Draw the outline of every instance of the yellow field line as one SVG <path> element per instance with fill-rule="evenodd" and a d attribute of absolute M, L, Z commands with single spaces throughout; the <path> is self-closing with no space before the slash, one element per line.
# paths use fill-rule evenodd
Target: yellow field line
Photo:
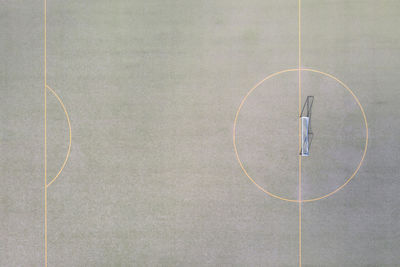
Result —
<path fill-rule="evenodd" d="M 47 89 L 49 89 L 57 99 L 62 107 L 66 116 L 68 124 L 69 130 L 69 141 L 68 150 L 64 161 L 58 173 L 57 174 L 50 182 L 47 186 L 48 187 L 57 179 L 64 168 L 68 160 L 70 154 L 72 141 L 72 135 L 70 119 L 67 111 L 65 107 L 65 106 L 60 98 L 55 92 L 55 91 L 48 86 L 47 85 Z"/>
<path fill-rule="evenodd" d="M 360 109 L 363 116 L 365 127 L 366 132 L 365 143 L 363 154 L 359 163 L 356 169 L 351 176 L 347 179 L 345 183 L 337 188 L 333 191 L 323 196 L 317 198 L 306 200 L 302 200 L 302 202 L 307 202 L 316 201 L 330 196 L 336 193 L 347 185 L 354 177 L 357 173 L 361 167 L 364 161 L 368 147 L 369 137 L 368 123 L 365 112 L 359 100 L 352 90 L 344 83 L 340 80 L 332 75 L 324 72 L 312 69 L 306 69 L 306 68 L 301 70 L 306 71 L 318 73 L 324 75 L 333 79 L 343 86 L 353 97 Z"/>
<path fill-rule="evenodd" d="M 47 49 L 46 45 L 47 41 L 47 4 L 46 0 L 44 0 L 44 103 L 44 158 L 44 191 L 45 197 L 44 195 L 45 201 L 44 205 L 45 211 L 44 226 L 45 252 L 44 250 L 45 256 L 45 267 L 47 267 Z"/>
<path fill-rule="evenodd" d="M 301 237 L 302 231 L 302 210 L 301 181 L 302 183 L 301 174 L 301 164 L 302 156 L 300 155 L 301 147 L 301 122 L 300 118 L 301 114 L 301 0 L 298 0 L 298 69 L 299 67 L 298 74 L 298 104 L 299 112 L 298 110 L 299 116 L 299 151 L 298 149 L 299 157 L 298 155 L 299 161 L 299 167 L 298 190 L 298 198 L 299 220 L 298 222 L 299 226 L 299 253 L 298 251 L 299 257 L 299 267 L 303 266 L 302 265 L 302 235 Z"/>

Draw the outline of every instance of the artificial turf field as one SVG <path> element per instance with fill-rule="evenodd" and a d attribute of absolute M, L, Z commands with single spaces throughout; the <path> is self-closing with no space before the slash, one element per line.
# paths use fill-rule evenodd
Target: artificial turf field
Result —
<path fill-rule="evenodd" d="M 400 94 L 400 1 L 297 0 L 201 1 L 182 0 L 116 1 L 5 0 L 0 3 L 1 76 L 0 97 L 0 266 L 328 266 L 399 266 L 400 228 L 399 114 Z M 312 119 L 313 139 L 309 157 L 299 157 L 299 111 L 308 95 L 314 96 Z"/>

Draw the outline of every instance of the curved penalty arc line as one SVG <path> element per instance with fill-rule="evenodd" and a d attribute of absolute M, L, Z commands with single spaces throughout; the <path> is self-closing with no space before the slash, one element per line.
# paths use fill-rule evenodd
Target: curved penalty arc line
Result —
<path fill-rule="evenodd" d="M 63 170 L 69 158 L 71 149 L 72 139 L 72 135 L 70 119 L 67 111 L 64 104 L 60 98 L 52 88 L 51 88 L 47 85 L 46 87 L 57 99 L 63 109 L 64 112 L 67 119 L 67 121 L 69 129 L 69 141 L 68 150 L 64 161 L 60 169 L 56 175 L 46 186 L 47 187 L 49 187 L 59 176 Z"/>
<path fill-rule="evenodd" d="M 365 129 L 365 141 L 363 153 L 360 161 L 356 169 L 353 173 L 345 182 L 345 183 L 340 186 L 333 191 L 323 196 L 303 201 L 304 202 L 310 202 L 320 200 L 328 197 L 336 193 L 347 185 L 355 176 L 357 174 L 363 163 L 367 152 L 369 139 L 369 130 L 368 123 L 364 109 L 355 93 L 343 82 L 334 76 L 328 73 L 313 69 L 307 68 L 303 68 L 300 70 L 307 71 L 317 73 L 324 75 L 334 80 L 344 87 L 353 97 L 360 109 L 363 117 Z"/>

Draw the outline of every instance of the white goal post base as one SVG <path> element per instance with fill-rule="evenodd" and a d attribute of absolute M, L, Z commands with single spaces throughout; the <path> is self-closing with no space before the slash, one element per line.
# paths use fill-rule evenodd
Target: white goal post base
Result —
<path fill-rule="evenodd" d="M 309 156 L 309 134 L 308 136 L 309 130 L 309 117 L 301 117 L 301 156 Z"/>

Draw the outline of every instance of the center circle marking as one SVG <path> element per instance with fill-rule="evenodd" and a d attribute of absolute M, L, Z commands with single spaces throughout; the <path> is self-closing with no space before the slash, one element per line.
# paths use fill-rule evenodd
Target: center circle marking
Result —
<path fill-rule="evenodd" d="M 353 92 L 347 85 L 337 78 L 330 74 L 317 70 L 306 68 L 296 69 L 289 69 L 280 71 L 272 74 L 268 76 L 255 85 L 246 95 L 242 100 L 236 113 L 233 128 L 233 145 L 237 160 L 241 168 L 247 177 L 262 191 L 272 197 L 282 200 L 290 202 L 310 202 L 320 200 L 328 197 L 336 193 L 348 184 L 352 180 L 359 170 L 364 161 L 368 146 L 368 124 L 366 116 L 363 108 L 357 97 Z M 287 72 L 294 72 L 296 71 L 301 71 L 312 72 L 316 73 L 321 74 L 334 80 L 342 86 L 351 94 L 358 105 L 360 109 L 363 116 L 365 128 L 365 142 L 363 154 L 359 163 L 357 167 L 350 177 L 348 177 L 344 183 L 340 186 L 331 192 L 325 195 L 319 197 L 308 199 L 290 199 L 282 197 L 276 194 L 270 192 L 261 186 L 249 175 L 240 159 L 237 149 L 236 142 L 236 129 L 238 117 L 242 107 L 251 93 L 258 87 L 266 81 L 271 78 Z"/>

